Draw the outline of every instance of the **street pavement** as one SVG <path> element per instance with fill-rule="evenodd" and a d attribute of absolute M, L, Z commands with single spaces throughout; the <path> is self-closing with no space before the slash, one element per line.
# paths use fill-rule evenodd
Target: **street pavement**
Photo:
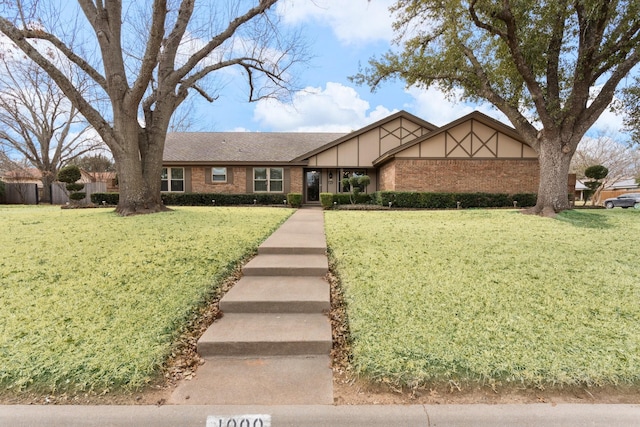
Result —
<path fill-rule="evenodd" d="M 339 406 L 325 405 L 273 406 L 206 406 L 184 405 L 144 406 L 66 406 L 10 405 L 0 406 L 0 426 L 23 427 L 95 427 L 109 426 L 172 427 L 176 426 L 221 427 L 266 427 L 297 426 L 320 427 L 435 426 L 442 427 L 460 427 L 464 426 L 485 427 L 517 426 L 574 427 L 594 426 L 611 427 L 640 426 L 640 405 L 606 404 L 556 404 L 470 405 L 383 405 Z"/>

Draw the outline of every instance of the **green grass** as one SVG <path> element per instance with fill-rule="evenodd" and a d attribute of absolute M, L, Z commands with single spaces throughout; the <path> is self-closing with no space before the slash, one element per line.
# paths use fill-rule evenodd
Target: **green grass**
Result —
<path fill-rule="evenodd" d="M 62 210 L 58 207 L 12 207 L 0 206 L 0 267 L 0 386 L 11 391 L 34 390 L 48 392 L 104 391 L 118 389 L 136 389 L 151 380 L 166 360 L 187 320 L 243 258 L 250 254 L 292 211 L 288 209 L 258 208 L 179 208 L 167 213 L 122 218 L 105 209 Z"/>
<path fill-rule="evenodd" d="M 567 211 L 554 220 L 502 210 L 371 212 L 331 211 L 325 215 L 328 243 L 343 287 L 353 342 L 353 365 L 358 373 L 378 381 L 411 386 L 440 383 L 506 385 L 533 387 L 580 385 L 640 384 L 640 210 Z"/>

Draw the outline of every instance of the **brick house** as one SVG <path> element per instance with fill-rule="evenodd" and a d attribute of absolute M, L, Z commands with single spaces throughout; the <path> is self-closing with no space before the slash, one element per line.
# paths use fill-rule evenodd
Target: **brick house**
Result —
<path fill-rule="evenodd" d="M 319 203 L 319 192 L 339 193 L 345 191 L 340 184 L 342 177 L 367 174 L 372 180 L 365 191 L 369 193 L 382 190 L 444 192 L 531 193 L 537 192 L 539 169 L 537 155 L 519 136 L 514 129 L 479 112 L 473 112 L 440 128 L 407 112 L 401 111 L 370 125 L 347 134 L 323 133 L 244 133 L 225 132 L 170 133 L 167 137 L 163 159 L 162 191 L 221 193 L 302 193 L 305 203 Z"/>

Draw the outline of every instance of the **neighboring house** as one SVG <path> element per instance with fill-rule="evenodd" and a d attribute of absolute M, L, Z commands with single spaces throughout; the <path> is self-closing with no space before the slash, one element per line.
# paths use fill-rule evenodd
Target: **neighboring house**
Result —
<path fill-rule="evenodd" d="M 575 189 L 575 201 L 585 201 L 585 196 L 584 192 L 589 189 L 588 188 L 581 180 L 577 180 L 576 182 Z"/>
<path fill-rule="evenodd" d="M 622 194 L 629 193 L 635 193 L 640 192 L 640 187 L 637 182 L 635 178 L 624 178 L 618 180 L 613 183 L 606 185 L 600 195 L 600 200 L 603 201 L 608 198 L 616 197 Z"/>
<path fill-rule="evenodd" d="M 250 193 L 303 193 L 304 203 L 319 203 L 320 192 L 339 193 L 349 191 L 341 185 L 341 178 L 366 174 L 372 179 L 365 191 L 369 193 L 382 190 L 444 192 L 537 193 L 539 174 L 537 153 L 522 140 L 514 129 L 479 112 L 474 112 L 442 127 L 438 127 L 411 114 L 402 111 L 348 134 L 312 133 L 235 133 L 231 132 L 171 133 L 167 136 L 163 160 L 162 190 L 172 192 Z"/>
<path fill-rule="evenodd" d="M 0 177 L 5 183 L 28 184 L 36 184 L 42 187 L 41 177 L 42 179 L 42 173 L 38 169 L 34 168 L 17 168 L 4 172 Z"/>

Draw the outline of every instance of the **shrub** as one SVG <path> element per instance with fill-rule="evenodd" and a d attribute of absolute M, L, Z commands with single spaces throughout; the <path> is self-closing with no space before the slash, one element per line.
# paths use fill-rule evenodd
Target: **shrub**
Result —
<path fill-rule="evenodd" d="M 349 193 L 340 193 L 336 194 L 332 194 L 332 201 L 340 205 L 345 204 L 350 204 L 354 202 L 358 204 L 371 203 L 372 199 L 372 195 L 360 193 L 355 196 Z"/>
<path fill-rule="evenodd" d="M 60 182 L 69 183 L 74 183 L 81 178 L 81 173 L 79 168 L 75 165 L 70 165 L 60 169 L 58 173 L 57 178 Z"/>
<path fill-rule="evenodd" d="M 119 193 L 94 193 L 90 196 L 92 203 L 97 204 L 103 204 L 104 201 L 108 205 L 117 205 L 119 201 Z"/>
<path fill-rule="evenodd" d="M 331 193 L 320 193 L 320 200 L 321 204 L 324 209 L 331 209 L 333 206 L 334 199 L 334 195 Z"/>
<path fill-rule="evenodd" d="M 461 207 L 466 208 L 482 208 L 505 207 L 513 207 L 514 200 L 518 202 L 518 207 L 526 207 L 535 205 L 536 198 L 536 194 L 520 194 L 510 195 L 501 193 L 430 193 L 382 191 L 374 194 L 374 202 L 382 206 L 388 206 L 390 201 L 394 207 L 407 208 L 446 209 L 452 209 L 457 207 L 459 202 Z"/>
<path fill-rule="evenodd" d="M 81 177 L 81 173 L 79 168 L 75 165 L 70 165 L 61 169 L 58 173 L 57 179 L 62 182 L 66 184 L 66 189 L 70 192 L 69 199 L 73 201 L 79 201 L 85 198 L 86 193 L 78 193 L 86 186 L 82 183 L 76 183 Z"/>
<path fill-rule="evenodd" d="M 71 192 L 77 192 L 83 189 L 84 188 L 84 184 L 80 183 L 74 183 L 76 182 L 72 183 L 69 183 L 65 185 L 66 189 Z"/>
<path fill-rule="evenodd" d="M 343 187 L 350 187 L 350 203 L 353 204 L 359 203 L 358 201 L 358 197 L 365 188 L 369 185 L 370 181 L 370 177 L 366 175 L 359 176 L 355 175 L 348 178 L 342 179 L 341 183 Z"/>
<path fill-rule="evenodd" d="M 512 203 L 516 201 L 518 207 L 531 207 L 536 205 L 537 199 L 537 195 L 534 193 L 517 193 L 519 194 L 514 194 L 510 196 Z"/>
<path fill-rule="evenodd" d="M 222 206 L 245 205 L 283 205 L 284 200 L 288 197 L 281 194 L 235 194 L 213 193 L 163 193 L 161 196 L 162 200 L 165 205 L 181 206 Z M 90 196 L 93 203 L 100 204 L 104 201 L 110 205 L 117 205 L 119 197 L 118 193 L 95 193 Z"/>
<path fill-rule="evenodd" d="M 291 207 L 298 208 L 302 206 L 302 194 L 300 193 L 290 193 L 288 194 L 287 195 L 287 199 L 288 203 Z"/>
<path fill-rule="evenodd" d="M 0 200 L 2 200 L 4 196 L 5 192 L 5 186 L 4 182 L 0 180 Z"/>

